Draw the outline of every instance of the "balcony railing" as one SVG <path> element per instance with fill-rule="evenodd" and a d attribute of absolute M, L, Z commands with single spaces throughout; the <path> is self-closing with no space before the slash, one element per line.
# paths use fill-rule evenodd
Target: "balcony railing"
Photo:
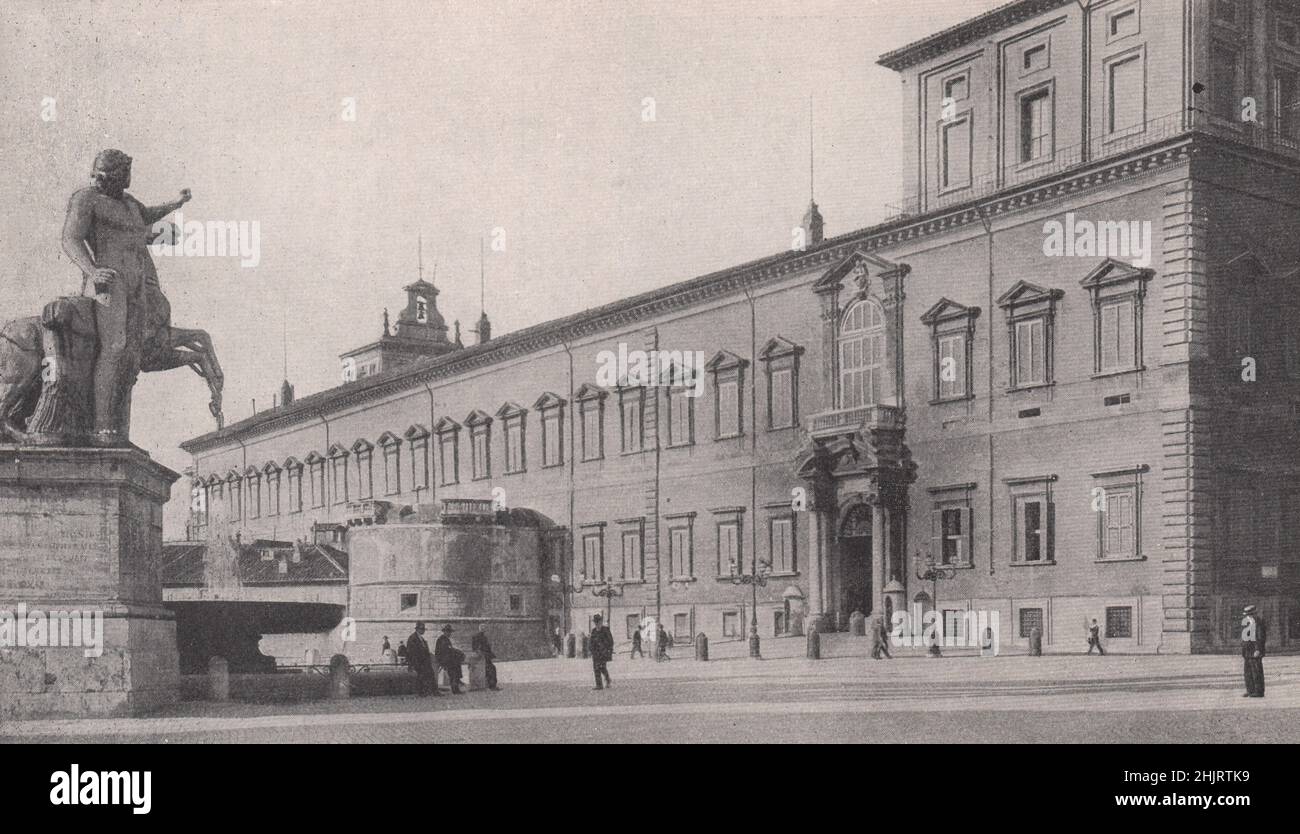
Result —
<path fill-rule="evenodd" d="M 870 405 L 835 410 L 812 415 L 808 422 L 808 431 L 814 436 L 823 436 L 852 433 L 871 427 L 890 429 L 903 428 L 904 418 L 902 409 L 895 406 L 885 405 Z"/>
<path fill-rule="evenodd" d="M 994 194 L 1004 189 L 1078 169 L 1099 161 L 1125 155 L 1143 147 L 1193 132 L 1207 133 L 1264 150 L 1300 159 L 1300 108 L 1283 119 L 1261 119 L 1255 122 L 1234 121 L 1199 110 L 1190 110 L 1171 113 L 1125 130 L 1094 138 L 1089 142 L 1055 149 L 1054 153 L 1040 161 L 1018 162 L 972 178 L 968 186 L 940 189 L 928 185 L 925 193 L 908 196 L 899 204 L 889 205 L 895 219 L 958 205 Z"/>

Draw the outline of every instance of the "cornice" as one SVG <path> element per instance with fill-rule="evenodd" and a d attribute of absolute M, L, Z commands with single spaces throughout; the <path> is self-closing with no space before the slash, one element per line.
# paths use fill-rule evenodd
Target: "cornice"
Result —
<path fill-rule="evenodd" d="M 1000 31 L 1014 27 L 1030 19 L 1063 6 L 1072 5 L 1074 0 L 1015 0 L 983 14 L 909 44 L 886 53 L 877 59 L 877 64 L 893 70 L 899 71 L 960 48 L 975 41 L 986 38 Z"/>

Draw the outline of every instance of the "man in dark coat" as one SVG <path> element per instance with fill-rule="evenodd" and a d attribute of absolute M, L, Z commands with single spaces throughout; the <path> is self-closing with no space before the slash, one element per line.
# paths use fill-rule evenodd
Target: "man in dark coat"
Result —
<path fill-rule="evenodd" d="M 642 645 L 642 635 L 641 628 L 639 625 L 635 630 L 632 636 L 632 645 L 629 659 L 633 659 L 639 654 L 644 658 L 644 653 Z"/>
<path fill-rule="evenodd" d="M 497 672 L 493 661 L 495 656 L 486 633 L 486 623 L 480 623 L 478 632 L 472 638 L 472 650 L 478 653 L 484 658 L 486 683 L 489 690 L 498 691 L 497 678 Z"/>
<path fill-rule="evenodd" d="M 1100 637 L 1100 628 L 1096 619 L 1092 619 L 1091 625 L 1088 629 L 1088 649 L 1087 654 L 1091 654 L 1095 647 L 1101 655 L 1105 654 Z"/>
<path fill-rule="evenodd" d="M 417 674 L 418 682 L 416 686 L 420 695 L 441 695 L 428 645 L 423 636 L 425 629 L 425 625 L 422 621 L 416 623 L 414 631 L 406 641 L 406 656 L 409 667 Z"/>
<path fill-rule="evenodd" d="M 1244 608 L 1241 626 L 1242 654 L 1244 662 L 1244 673 L 1246 689 L 1245 697 L 1265 697 L 1265 686 L 1262 660 L 1266 651 L 1267 630 L 1263 618 L 1258 615 L 1256 606 L 1249 605 Z"/>
<path fill-rule="evenodd" d="M 614 639 L 609 628 L 603 624 L 603 617 L 597 613 L 593 618 L 593 626 L 589 643 L 590 655 L 592 659 L 595 678 L 595 689 L 600 690 L 607 686 L 613 686 L 607 668 L 607 663 L 612 660 L 614 649 Z"/>
<path fill-rule="evenodd" d="M 439 666 L 447 672 L 452 694 L 462 694 L 461 684 L 462 678 L 462 665 L 464 661 L 464 653 L 455 648 L 452 644 L 450 635 L 454 630 L 451 624 L 443 625 L 442 632 L 435 643 L 434 658 Z"/>

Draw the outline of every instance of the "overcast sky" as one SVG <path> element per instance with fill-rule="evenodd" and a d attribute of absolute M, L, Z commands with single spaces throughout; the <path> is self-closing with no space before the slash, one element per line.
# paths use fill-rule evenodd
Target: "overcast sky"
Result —
<path fill-rule="evenodd" d="M 60 252 L 58 239 L 68 196 L 85 183 L 96 151 L 116 146 L 134 157 L 132 193 L 150 205 L 172 199 L 183 186 L 194 191 L 184 219 L 259 222 L 261 264 L 245 269 L 233 258 L 157 258 L 175 325 L 207 328 L 216 342 L 226 376 L 226 416 L 231 423 L 269 405 L 283 375 L 282 323 L 287 315 L 289 377 L 301 396 L 338 383 L 338 353 L 378 337 L 385 306 L 395 315 L 416 272 L 416 233 L 423 235 L 427 278 L 436 258 L 440 311 L 468 331 L 479 314 L 479 237 L 504 229 L 506 250 L 487 254 L 487 309 L 498 334 L 785 249 L 808 203 L 808 96 L 815 95 L 816 193 L 829 237 L 878 222 L 898 195 L 901 98 L 897 75 L 873 63 L 881 53 L 1000 5 L 1003 0 L 848 0 L 841 2 L 594 3 L 264 2 L 45 2 L 6 0 L 0 7 L 0 280 L 5 318 L 34 314 L 47 299 L 79 288 L 79 275 Z M 203 382 L 185 369 L 141 377 L 134 400 L 133 441 L 177 471 L 189 462 L 177 443 L 213 428 Z M 356 121 L 342 119 L 345 98 L 355 99 Z M 647 98 L 653 99 L 654 121 L 645 120 Z"/>

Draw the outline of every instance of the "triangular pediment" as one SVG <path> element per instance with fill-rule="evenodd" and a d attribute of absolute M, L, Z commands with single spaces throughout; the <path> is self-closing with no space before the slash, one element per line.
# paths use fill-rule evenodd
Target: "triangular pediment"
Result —
<path fill-rule="evenodd" d="M 552 392 L 545 392 L 533 403 L 533 408 L 539 410 L 544 410 L 565 405 L 565 400 Z"/>
<path fill-rule="evenodd" d="M 364 438 L 358 438 L 352 446 L 352 451 L 358 453 L 373 451 L 374 445 Z"/>
<path fill-rule="evenodd" d="M 748 364 L 746 360 L 731 352 L 726 350 L 720 350 L 705 365 L 706 370 L 713 372 L 735 368 L 744 366 Z"/>
<path fill-rule="evenodd" d="M 283 461 L 282 468 L 285 470 L 293 470 L 302 468 L 302 465 L 297 458 L 290 456 Z"/>
<path fill-rule="evenodd" d="M 527 413 L 527 409 L 512 401 L 507 401 L 497 410 L 496 415 L 499 418 L 505 418 L 523 415 Z"/>
<path fill-rule="evenodd" d="M 793 355 L 803 354 L 803 347 L 779 335 L 769 340 L 763 347 L 759 353 L 761 359 L 768 360 Z"/>
<path fill-rule="evenodd" d="M 1150 279 L 1154 270 L 1141 268 L 1112 258 L 1107 258 L 1080 281 L 1080 285 L 1088 289 L 1131 281 L 1142 281 Z"/>
<path fill-rule="evenodd" d="M 1008 308 L 1037 302 L 1057 300 L 1063 296 L 1063 291 L 1058 289 L 1048 289 L 1020 279 L 1010 289 L 997 299 L 997 303 L 1000 307 Z"/>
<path fill-rule="evenodd" d="M 457 432 L 461 429 L 461 424 L 450 418 L 444 416 L 437 421 L 433 428 L 434 432 L 440 435 Z"/>
<path fill-rule="evenodd" d="M 327 452 L 327 457 L 331 459 L 341 457 L 345 457 L 350 454 L 349 450 L 345 447 L 339 444 L 332 444 Z"/>
<path fill-rule="evenodd" d="M 412 424 L 404 433 L 404 437 L 408 440 L 412 440 L 429 437 L 429 430 L 421 424 Z"/>
<path fill-rule="evenodd" d="M 463 422 L 467 426 L 471 427 L 490 424 L 493 422 L 492 416 L 479 409 L 475 409 L 469 413 Z"/>
<path fill-rule="evenodd" d="M 273 461 L 268 461 L 263 467 L 262 472 L 268 475 L 272 475 L 281 471 L 281 467 Z"/>
<path fill-rule="evenodd" d="M 401 444 L 401 439 L 391 431 L 385 431 L 378 439 L 378 445 L 385 447 Z"/>
<path fill-rule="evenodd" d="M 575 399 L 580 401 L 584 400 L 601 399 L 607 396 L 608 392 L 603 388 L 591 383 L 584 383 L 575 394 Z"/>
<path fill-rule="evenodd" d="M 981 311 L 979 307 L 968 307 L 945 297 L 943 297 L 921 316 L 921 322 L 929 326 L 940 322 L 963 318 L 975 318 Z"/>
<path fill-rule="evenodd" d="M 824 292 L 839 289 L 847 279 L 853 281 L 860 288 L 864 286 L 874 277 L 884 277 L 900 273 L 906 274 L 908 266 L 889 261 L 862 250 L 855 250 L 821 277 L 813 286 L 814 292 Z"/>
<path fill-rule="evenodd" d="M 304 460 L 306 464 L 310 465 L 324 461 L 325 459 L 322 455 L 315 451 L 311 451 Z"/>

